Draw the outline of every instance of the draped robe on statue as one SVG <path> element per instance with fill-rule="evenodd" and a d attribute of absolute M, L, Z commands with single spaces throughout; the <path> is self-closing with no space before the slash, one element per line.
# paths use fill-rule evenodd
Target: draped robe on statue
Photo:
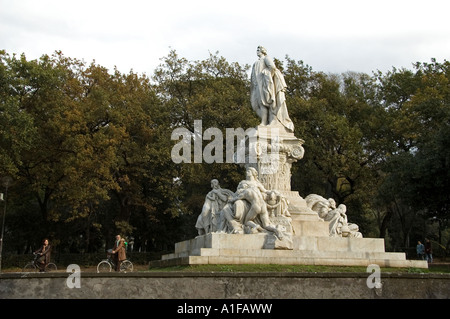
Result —
<path fill-rule="evenodd" d="M 275 124 L 276 120 L 282 124 L 288 131 L 293 132 L 294 130 L 294 126 L 288 114 L 285 96 L 285 90 L 287 86 L 281 71 L 277 69 L 274 63 L 267 55 L 263 55 L 253 65 L 251 77 L 251 104 L 254 111 L 261 117 L 261 108 L 266 107 L 270 115 L 268 119 L 269 121 L 268 125 Z"/>

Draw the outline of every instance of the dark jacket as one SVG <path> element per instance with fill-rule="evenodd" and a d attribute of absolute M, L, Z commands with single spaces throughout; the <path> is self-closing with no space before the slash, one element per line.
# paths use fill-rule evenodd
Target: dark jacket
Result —
<path fill-rule="evenodd" d="M 46 264 L 47 264 L 50 262 L 51 252 L 51 247 L 50 245 L 44 246 L 44 245 L 34 253 L 39 254 L 38 260 L 41 260 L 42 258 L 41 259 L 39 258 L 40 256 L 44 257 L 42 261 Z"/>
<path fill-rule="evenodd" d="M 431 242 L 429 242 L 429 241 L 425 243 L 425 252 L 426 254 L 430 254 L 432 253 L 432 249 Z"/>

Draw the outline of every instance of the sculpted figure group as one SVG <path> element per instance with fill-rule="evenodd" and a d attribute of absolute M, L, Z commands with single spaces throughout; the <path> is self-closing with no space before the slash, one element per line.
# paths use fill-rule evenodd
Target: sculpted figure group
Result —
<path fill-rule="evenodd" d="M 274 190 L 267 190 L 258 179 L 258 174 L 255 168 L 249 167 L 246 172 L 246 179 L 240 182 L 235 193 L 229 190 L 221 188 L 217 180 L 213 180 L 211 183 L 213 190 L 209 192 L 205 199 L 202 211 L 197 220 L 196 227 L 200 236 L 212 232 L 222 232 L 236 234 L 249 234 L 268 231 L 273 233 L 280 239 L 284 237 L 282 229 L 271 222 L 270 217 L 281 216 L 290 217 L 289 213 L 287 209 L 288 202 L 280 193 Z"/>
<path fill-rule="evenodd" d="M 196 224 L 199 236 L 214 232 L 221 232 L 233 234 L 252 234 L 260 232 L 273 232 L 277 238 L 282 239 L 284 235 L 284 228 L 271 222 L 271 218 L 281 216 L 290 221 L 290 214 L 288 210 L 288 202 L 284 196 L 275 190 L 267 190 L 258 179 L 257 170 L 251 167 L 246 170 L 246 179 L 240 182 L 235 192 L 220 187 L 218 180 L 214 179 L 210 182 L 212 189 L 206 196 L 202 211 L 198 217 Z M 358 225 L 348 222 L 345 205 L 341 204 L 336 207 L 336 203 L 333 198 L 328 199 L 316 194 L 310 194 L 305 199 L 308 207 L 317 213 L 320 218 L 329 223 L 329 237 L 353 237 L 362 238 Z"/>

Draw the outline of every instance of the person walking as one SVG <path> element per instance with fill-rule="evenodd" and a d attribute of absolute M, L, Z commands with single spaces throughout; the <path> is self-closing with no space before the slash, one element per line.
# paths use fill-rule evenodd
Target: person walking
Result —
<path fill-rule="evenodd" d="M 112 252 L 115 265 L 116 271 L 120 271 L 120 263 L 124 260 L 126 259 L 126 251 L 125 247 L 124 240 L 120 235 L 116 235 L 116 239 Z"/>

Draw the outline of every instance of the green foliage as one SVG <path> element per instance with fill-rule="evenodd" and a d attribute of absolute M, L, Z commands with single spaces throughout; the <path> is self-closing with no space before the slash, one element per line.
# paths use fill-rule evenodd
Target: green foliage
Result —
<path fill-rule="evenodd" d="M 286 79 L 291 86 L 288 91 L 289 112 L 295 123 L 297 136 L 305 140 L 305 158 L 293 168 L 292 187 L 299 190 L 301 194 L 318 193 L 347 205 L 349 219 L 360 225 L 363 233 L 387 238 L 394 250 L 416 244 L 411 239 L 419 240 L 431 235 L 427 229 L 431 229 L 428 219 L 439 220 L 441 232 L 449 227 L 449 159 L 448 155 L 449 127 L 449 62 L 438 63 L 434 60 L 430 63 L 418 63 L 414 65 L 415 70 L 394 69 L 386 74 L 378 72 L 373 75 L 350 73 L 338 75 L 315 72 L 301 61 L 297 62 L 287 58 Z M 450 242 L 436 233 L 440 243 L 445 241 L 448 248 Z"/>
<path fill-rule="evenodd" d="M 225 265 L 216 264 L 212 265 L 197 265 L 179 266 L 155 268 L 151 267 L 148 271 L 155 272 L 227 272 L 263 272 L 268 273 L 272 272 L 281 273 L 357 273 L 362 274 L 367 273 L 367 267 L 351 266 L 332 266 L 310 265 L 289 265 L 267 264 L 253 264 L 231 265 Z M 409 268 L 395 268 L 385 267 L 381 268 L 381 273 L 448 273 L 449 269 L 445 265 L 440 267 L 435 265 L 429 269 Z"/>
<path fill-rule="evenodd" d="M 60 253 L 95 252 L 111 246 L 115 233 L 134 238 L 135 248 L 144 251 L 172 250 L 175 242 L 196 236 L 194 225 L 213 178 L 217 178 L 223 187 L 234 190 L 244 175 L 242 168 L 228 163 L 175 164 L 171 159 L 171 132 L 182 126 L 194 133 L 194 121 L 202 120 L 202 131 L 214 127 L 225 133 L 225 128 L 254 128 L 260 121 L 250 108 L 248 66 L 230 62 L 216 53 L 201 61 L 188 61 L 171 50 L 151 77 L 132 73 L 125 74 L 64 56 L 61 52 L 32 61 L 0 51 L 0 175 L 10 175 L 15 179 L 8 192 L 8 208 L 5 249 L 22 253 L 35 248 L 43 237 L 49 237 Z M 360 73 L 328 74 L 317 72 L 303 62 L 286 57 L 285 61 L 276 60 L 277 66 L 283 70 L 288 87 L 286 94 L 290 117 L 294 122 L 296 136 L 304 140 L 305 157 L 292 167 L 292 188 L 303 196 L 316 193 L 347 205 L 349 220 L 359 225 L 364 236 L 383 236 L 392 251 L 415 245 L 415 240 L 429 236 L 448 252 L 450 245 L 448 234 L 449 208 L 450 62 L 415 63 L 412 69 L 394 69 L 386 73 L 376 72 L 372 75 Z M 202 140 L 202 148 L 211 141 Z"/>

